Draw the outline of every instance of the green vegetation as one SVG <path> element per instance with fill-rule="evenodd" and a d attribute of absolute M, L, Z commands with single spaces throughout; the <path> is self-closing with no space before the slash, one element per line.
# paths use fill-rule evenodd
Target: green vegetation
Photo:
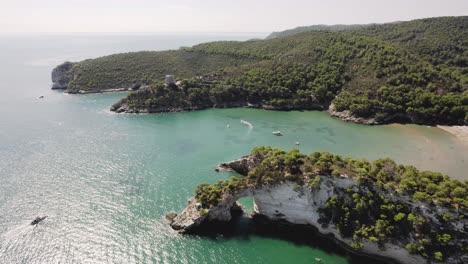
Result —
<path fill-rule="evenodd" d="M 341 31 L 348 30 L 357 29 L 369 26 L 371 25 L 362 24 L 358 24 L 348 25 L 338 24 L 340 25 L 321 25 L 303 26 L 278 32 L 274 32 L 267 36 L 266 39 L 271 39 L 275 38 L 288 36 L 304 32 L 311 31 Z"/>
<path fill-rule="evenodd" d="M 135 52 L 116 54 L 95 59 L 89 59 L 76 64 L 73 66 L 74 77 L 69 86 L 69 90 L 80 90 L 97 91 L 107 89 L 112 89 L 126 87 L 131 87 L 135 85 L 150 84 L 157 80 L 163 80 L 166 74 L 174 74 L 179 78 L 189 78 L 208 73 L 229 66 L 235 66 L 251 62 L 251 59 L 241 58 L 235 58 L 231 56 L 219 55 L 205 56 L 203 53 L 191 52 L 182 49 L 180 50 L 162 51 L 158 52 L 150 51 Z"/>
<path fill-rule="evenodd" d="M 397 165 L 392 159 L 379 159 L 372 162 L 362 159 L 348 158 L 326 152 L 315 152 L 308 156 L 302 154 L 297 150 L 285 151 L 269 147 L 256 147 L 251 152 L 251 159 L 259 162 L 245 177 L 234 177 L 229 180 L 219 181 L 213 185 L 201 184 L 195 189 L 195 197 L 202 204 L 202 208 L 207 209 L 217 205 L 223 198 L 246 188 L 257 188 L 291 182 L 301 191 L 307 188 L 312 192 L 319 191 L 322 181 L 328 177 L 340 177 L 354 179 L 356 183 L 346 188 L 333 187 L 333 195 L 326 203 L 326 207 L 320 210 L 321 223 L 335 224 L 342 236 L 352 238 L 353 242 L 352 246 L 358 249 L 368 242 L 376 243 L 380 246 L 396 240 L 404 242 L 409 252 L 438 260 L 465 249 L 468 245 L 453 243 L 454 239 L 463 238 L 463 234 L 453 231 L 449 226 L 452 218 L 461 219 L 468 215 L 468 182 L 461 183 L 437 172 L 421 171 L 412 166 Z M 435 208 L 437 222 L 421 208 Z"/>
<path fill-rule="evenodd" d="M 118 54 L 81 62 L 73 66 L 74 77 L 70 84 L 70 90 L 95 90 L 133 86 L 143 84 L 156 84 L 130 95 L 115 106 L 114 110 L 125 104 L 131 112 L 149 112 L 193 110 L 215 107 L 234 107 L 250 105 L 254 107 L 283 110 L 298 109 L 314 109 L 327 110 L 332 103 L 336 111 L 349 111 L 353 116 L 368 119 L 372 118 L 378 123 L 401 121 L 428 124 L 468 124 L 468 16 L 417 20 L 408 22 L 377 25 L 342 27 L 332 27 L 327 30 L 315 30 L 264 40 L 211 42 L 173 51 Z M 181 82 L 178 89 L 167 92 L 158 85 L 166 74 L 174 74 Z M 174 97 L 176 101 L 167 109 L 168 100 Z"/>
<path fill-rule="evenodd" d="M 468 66 L 467 51 L 468 41 L 466 37 L 466 28 L 468 17 L 463 16 L 459 17 L 446 17 L 419 19 L 407 22 L 380 24 L 356 25 L 332 25 L 334 26 L 319 25 L 295 28 L 295 29 L 272 33 L 267 39 L 290 36 L 300 33 L 314 31 L 342 31 L 358 35 L 371 37 L 380 39 L 394 44 L 410 51 L 416 53 L 434 65 L 445 64 L 462 67 Z"/>
<path fill-rule="evenodd" d="M 468 182 L 461 182 L 438 172 L 420 171 L 412 166 L 399 165 L 389 158 L 379 159 L 372 162 L 364 159 L 357 159 L 347 158 L 326 152 L 315 152 L 308 156 L 302 154 L 296 149 L 286 152 L 282 150 L 269 147 L 256 147 L 251 151 L 251 155 L 262 162 L 250 171 L 246 177 L 240 179 L 235 177 L 227 181 L 220 181 L 214 185 L 201 184 L 196 191 L 196 197 L 208 208 L 220 199 L 224 191 L 235 191 L 248 186 L 260 187 L 269 184 L 277 184 L 289 181 L 302 185 L 307 185 L 311 189 L 319 187 L 321 181 L 319 176 L 334 175 L 355 179 L 359 184 L 374 186 L 390 193 L 396 193 L 409 196 L 415 200 L 431 205 L 449 206 L 450 208 L 468 210 Z M 391 219 L 399 221 L 407 215 L 402 212 L 397 212 Z M 419 223 L 418 216 L 408 213 L 408 220 Z M 449 221 L 451 216 L 446 212 L 440 216 L 444 221 Z M 367 202 L 352 197 L 359 207 Z M 360 199 L 372 200 L 371 197 L 364 198 L 360 196 Z M 351 189 L 347 194 L 352 194 Z"/>

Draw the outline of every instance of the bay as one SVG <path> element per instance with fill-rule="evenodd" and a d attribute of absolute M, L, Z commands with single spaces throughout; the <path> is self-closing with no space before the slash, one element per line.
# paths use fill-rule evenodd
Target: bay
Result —
<path fill-rule="evenodd" d="M 172 49 L 212 40 L 243 40 L 263 35 L 231 34 L 187 35 L 31 35 L 0 36 L 0 201 L 0 263 L 7 263 L 288 263 L 293 259 L 295 263 L 313 263 L 317 257 L 324 263 L 357 263 L 358 260 L 338 250 L 295 243 L 281 239 L 246 234 L 238 237 L 214 237 L 182 236 L 173 231 L 164 220 L 165 213 L 172 210 L 181 210 L 197 185 L 203 182 L 211 183 L 231 177 L 231 173 L 216 173 L 213 169 L 217 164 L 237 158 L 248 153 L 253 146 L 269 145 L 286 149 L 298 148 L 304 153 L 327 151 L 348 156 L 372 159 L 386 157 L 420 168 L 440 171 L 460 180 L 468 179 L 467 147 L 450 134 L 433 127 L 410 125 L 367 126 L 348 123 L 331 118 L 325 112 L 276 112 L 252 109 L 214 109 L 195 112 L 148 115 L 115 114 L 108 111 L 109 107 L 127 93 L 70 95 L 50 90 L 50 72 L 55 65 L 66 60 L 73 61 L 126 51 Z M 45 221 L 34 228 L 28 224 L 36 215 L 49 215 Z M 253 124 L 251 129 L 240 123 L 241 118 Z M 284 137 L 273 136 L 271 131 L 282 130 Z M 251 209 L 251 200 L 241 201 Z"/>

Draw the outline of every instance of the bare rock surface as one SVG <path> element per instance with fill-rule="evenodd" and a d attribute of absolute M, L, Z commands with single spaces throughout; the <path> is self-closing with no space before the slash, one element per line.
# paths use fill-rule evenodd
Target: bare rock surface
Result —
<path fill-rule="evenodd" d="M 51 76 L 52 82 L 53 82 L 52 89 L 68 89 L 70 81 L 72 80 L 73 75 L 72 70 L 74 63 L 70 62 L 64 62 L 53 69 Z"/>

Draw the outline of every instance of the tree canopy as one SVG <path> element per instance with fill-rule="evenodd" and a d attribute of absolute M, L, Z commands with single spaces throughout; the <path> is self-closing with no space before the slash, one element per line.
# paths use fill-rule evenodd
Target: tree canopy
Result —
<path fill-rule="evenodd" d="M 155 90 L 166 74 L 173 74 L 182 82 L 180 94 L 172 93 L 181 104 L 180 110 L 247 105 L 272 109 L 327 109 L 332 105 L 337 112 L 348 111 L 355 117 L 374 118 L 379 124 L 396 120 L 425 124 L 468 124 L 468 17 L 447 17 L 417 20 L 408 22 L 338 28 L 331 30 L 313 30 L 264 40 L 238 41 L 217 41 L 171 51 L 118 54 L 81 62 L 73 66 L 74 77 L 70 84 L 70 90 L 94 90 L 125 87 L 137 84 L 157 84 L 146 89 Z M 135 110 L 156 111 L 165 105 L 166 95 L 143 90 L 127 98 Z"/>

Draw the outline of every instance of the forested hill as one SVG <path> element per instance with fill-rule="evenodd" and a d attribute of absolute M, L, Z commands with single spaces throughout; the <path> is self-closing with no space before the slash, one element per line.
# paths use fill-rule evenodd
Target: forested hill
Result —
<path fill-rule="evenodd" d="M 467 67 L 468 63 L 466 58 L 468 50 L 468 40 L 467 36 L 468 26 L 468 16 L 462 16 L 460 17 L 445 17 L 421 19 L 405 22 L 397 22 L 381 24 L 355 25 L 319 25 L 300 27 L 280 32 L 274 32 L 267 37 L 267 39 L 289 36 L 300 33 L 310 31 L 345 31 L 355 35 L 359 35 L 373 37 L 388 41 L 424 56 L 424 58 L 436 65 L 442 63 Z"/>
<path fill-rule="evenodd" d="M 333 25 L 329 25 L 319 24 L 321 25 L 302 26 L 291 29 L 288 29 L 283 31 L 273 32 L 266 37 L 266 39 L 271 39 L 275 38 L 288 36 L 304 32 L 311 31 L 342 31 L 360 28 L 367 27 L 371 25 L 372 24 L 359 24 L 347 25 L 341 24 Z"/>
<path fill-rule="evenodd" d="M 248 106 L 282 110 L 295 109 L 329 109 L 332 114 L 348 120 L 365 123 L 382 123 L 396 121 L 404 121 L 426 124 L 468 124 L 468 21 L 467 17 L 437 18 L 343 30 L 314 30 L 283 37 L 242 42 L 230 41 L 211 42 L 173 51 L 118 54 L 75 64 L 68 72 L 71 76 L 68 91 L 107 89 L 154 83 L 151 86 L 132 93 L 113 106 L 112 110 L 120 112 L 152 112 L 192 110 L 216 107 Z M 174 74 L 180 84 L 166 87 L 162 83 L 165 74 Z"/>

